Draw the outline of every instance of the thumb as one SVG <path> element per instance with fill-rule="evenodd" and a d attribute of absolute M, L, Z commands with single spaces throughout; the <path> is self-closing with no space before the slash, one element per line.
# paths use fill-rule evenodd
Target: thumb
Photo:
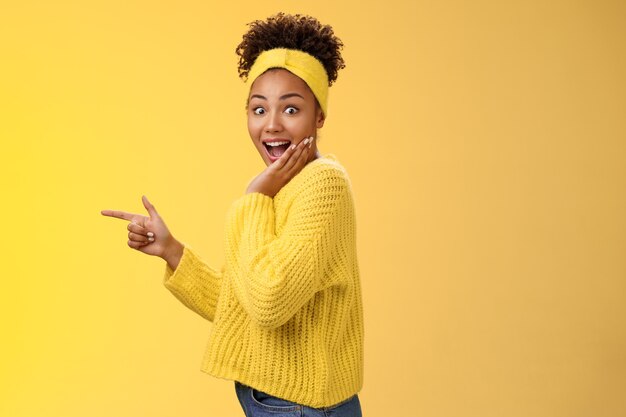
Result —
<path fill-rule="evenodd" d="M 154 206 L 149 202 L 148 198 L 144 195 L 142 197 L 142 201 L 151 218 L 157 217 L 159 216 Z"/>

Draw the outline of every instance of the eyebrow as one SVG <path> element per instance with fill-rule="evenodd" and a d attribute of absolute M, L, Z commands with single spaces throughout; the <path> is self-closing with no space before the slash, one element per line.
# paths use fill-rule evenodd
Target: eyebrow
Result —
<path fill-rule="evenodd" d="M 280 100 L 284 100 L 293 97 L 298 97 L 303 99 L 305 98 L 301 95 L 297 93 L 289 93 L 279 97 Z M 266 100 L 268 99 L 264 96 L 257 94 L 253 94 L 255 95 L 250 96 L 250 99 L 257 98 L 264 100 Z"/>

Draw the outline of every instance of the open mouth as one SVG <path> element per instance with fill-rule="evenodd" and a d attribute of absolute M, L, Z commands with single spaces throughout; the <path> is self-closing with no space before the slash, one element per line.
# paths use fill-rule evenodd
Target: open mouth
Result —
<path fill-rule="evenodd" d="M 291 144 L 291 142 L 287 140 L 270 140 L 263 143 L 267 151 L 269 156 L 274 158 L 278 158 L 283 155 L 284 152 L 288 149 Z"/>

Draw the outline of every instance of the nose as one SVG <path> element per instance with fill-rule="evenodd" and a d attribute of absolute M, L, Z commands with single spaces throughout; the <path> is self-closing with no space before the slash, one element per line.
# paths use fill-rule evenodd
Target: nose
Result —
<path fill-rule="evenodd" d="M 279 112 L 271 111 L 266 119 L 265 130 L 268 133 L 278 132 L 282 131 L 282 125 Z"/>

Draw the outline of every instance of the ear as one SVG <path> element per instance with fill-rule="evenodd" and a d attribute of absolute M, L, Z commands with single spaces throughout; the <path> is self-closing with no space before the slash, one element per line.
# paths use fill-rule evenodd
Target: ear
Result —
<path fill-rule="evenodd" d="M 316 126 L 318 129 L 323 127 L 325 120 L 325 116 L 320 106 L 318 104 L 317 108 L 316 121 Z"/>

